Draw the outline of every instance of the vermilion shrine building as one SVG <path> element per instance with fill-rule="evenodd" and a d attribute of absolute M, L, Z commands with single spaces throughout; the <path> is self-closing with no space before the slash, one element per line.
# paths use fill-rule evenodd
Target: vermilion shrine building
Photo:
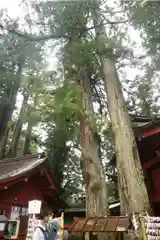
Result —
<path fill-rule="evenodd" d="M 135 134 L 137 141 L 138 148 L 142 165 L 144 172 L 145 180 L 149 195 L 151 204 L 154 212 L 156 216 L 160 216 L 160 118 L 154 119 L 146 118 L 142 117 L 138 117 L 133 119 L 133 125 L 135 132 Z"/>
<path fill-rule="evenodd" d="M 141 162 L 143 168 L 145 179 L 145 181 L 147 188 L 150 200 L 154 213 L 156 216 L 160 216 L 160 118 L 157 118 L 153 119 L 145 117 L 139 116 L 140 117 L 135 116 L 131 116 L 133 128 L 135 135 L 138 148 Z M 115 157 L 113 160 L 113 164 L 115 164 Z"/>
<path fill-rule="evenodd" d="M 28 201 L 33 200 L 41 200 L 44 207 L 48 207 L 55 208 L 59 207 L 62 201 L 59 199 L 59 195 L 53 180 L 54 179 L 48 166 L 46 157 L 41 156 L 41 154 L 32 154 L 21 158 L 17 158 L 5 159 L 0 161 L 0 215 L 5 215 L 9 218 L 14 219 L 20 215 L 24 215 L 24 216 L 28 214 Z"/>

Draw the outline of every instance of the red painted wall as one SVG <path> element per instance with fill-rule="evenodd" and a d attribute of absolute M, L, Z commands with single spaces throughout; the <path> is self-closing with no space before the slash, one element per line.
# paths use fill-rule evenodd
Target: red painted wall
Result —
<path fill-rule="evenodd" d="M 146 173 L 147 169 L 156 163 L 160 162 L 160 156 L 158 156 L 155 158 L 150 160 L 143 164 L 143 168 Z"/>
<path fill-rule="evenodd" d="M 155 157 L 157 158 L 151 160 L 144 164 L 143 165 L 144 173 L 147 180 L 146 181 L 148 188 L 149 195 L 151 200 L 153 203 L 159 201 L 160 203 L 160 165 L 153 169 L 150 175 L 148 173 L 148 169 L 149 169 L 156 164 L 160 164 L 160 156 Z M 152 177 L 152 181 L 151 179 Z M 154 188 L 154 192 L 153 190 Z"/>
<path fill-rule="evenodd" d="M 44 205 L 46 205 L 47 204 L 44 199 L 43 190 L 48 187 L 49 187 L 49 184 L 44 176 L 40 175 L 40 173 L 36 173 L 36 174 L 29 178 L 27 182 L 26 183 L 24 178 L 19 182 L 11 186 L 8 186 L 8 188 L 4 190 L 1 189 L 0 192 L 0 209 L 7 209 L 7 217 L 9 218 L 11 213 L 12 205 L 15 205 L 28 206 L 28 202 L 31 200 L 38 199 L 36 200 L 41 200 Z M 0 232 L 0 240 L 4 239 L 3 234 L 4 233 Z M 25 239 L 25 235 L 21 235 L 23 236 L 20 236 L 19 240 L 23 240 Z"/>
<path fill-rule="evenodd" d="M 46 204 L 45 199 L 44 201 L 43 191 L 45 187 L 47 188 L 44 183 L 45 182 L 44 177 L 45 176 L 34 176 L 28 179 L 28 180 L 26 183 L 23 178 L 20 182 L 19 182 L 14 185 L 10 186 L 8 186 L 8 189 L 4 190 L 0 190 L 0 204 L 4 204 L 5 203 L 13 205 L 12 204 L 27 206 L 28 205 L 28 201 L 33 200 L 35 199 L 40 200 L 44 203 L 42 204 Z"/>
<path fill-rule="evenodd" d="M 145 129 L 144 133 L 145 138 L 146 136 L 150 136 L 155 134 L 160 133 L 160 127 L 157 127 L 157 128 L 146 130 Z"/>

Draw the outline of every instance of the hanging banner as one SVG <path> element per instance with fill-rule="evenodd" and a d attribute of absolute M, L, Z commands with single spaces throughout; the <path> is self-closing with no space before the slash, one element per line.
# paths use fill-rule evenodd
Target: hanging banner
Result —
<path fill-rule="evenodd" d="M 31 219 L 30 216 L 28 222 L 28 227 L 27 231 L 26 240 L 32 240 L 33 235 L 35 227 L 39 225 L 40 224 L 40 220 L 37 220 L 34 215 Z"/>
<path fill-rule="evenodd" d="M 37 220 L 35 216 L 35 214 L 39 214 L 41 210 L 41 208 L 42 202 L 38 200 L 31 200 L 33 201 L 29 201 L 28 206 L 28 215 L 29 213 L 28 226 L 26 240 L 31 240 L 33 235 L 34 230 L 37 225 L 40 224 L 40 220 Z"/>

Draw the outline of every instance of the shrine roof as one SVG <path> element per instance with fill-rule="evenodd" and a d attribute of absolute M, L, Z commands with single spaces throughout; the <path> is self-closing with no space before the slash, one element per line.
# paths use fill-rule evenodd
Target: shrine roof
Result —
<path fill-rule="evenodd" d="M 132 126 L 134 131 L 135 137 L 137 137 L 138 138 L 143 136 L 145 131 L 147 132 L 149 129 L 149 131 L 153 129 L 158 129 L 156 128 L 160 129 L 160 116 L 154 117 L 154 118 L 143 116 L 134 115 L 130 115 L 131 120 L 132 122 Z M 114 152 L 111 160 L 111 163 L 115 163 L 116 161 L 116 157 Z M 159 130 L 158 131 L 159 133 Z"/>
<path fill-rule="evenodd" d="M 154 125 L 155 124 L 156 124 L 160 125 L 160 116 L 158 117 L 151 118 L 151 117 L 140 116 L 130 115 L 132 122 L 133 127 L 147 128 Z"/>
<path fill-rule="evenodd" d="M 132 126 L 134 130 L 136 136 L 142 135 L 145 130 L 147 130 L 152 129 L 158 127 L 160 127 L 160 116 L 155 117 L 153 118 L 149 117 L 141 116 L 130 115 L 132 122 Z"/>
<path fill-rule="evenodd" d="M 20 177 L 18 176 L 24 175 L 29 172 L 35 169 L 45 162 L 46 159 L 47 158 L 40 154 L 30 154 L 23 157 L 19 157 L 11 158 L 0 160 L 0 183 L 2 183 L 6 181 L 8 181 L 13 178 Z"/>

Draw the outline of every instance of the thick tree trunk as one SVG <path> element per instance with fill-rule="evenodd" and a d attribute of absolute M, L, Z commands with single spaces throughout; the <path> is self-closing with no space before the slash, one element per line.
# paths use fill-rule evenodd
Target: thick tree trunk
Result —
<path fill-rule="evenodd" d="M 28 125 L 25 138 L 24 146 L 23 151 L 23 155 L 30 154 L 31 152 L 30 147 L 30 143 L 31 139 L 32 131 L 33 126 L 32 119 L 29 119 L 28 124 Z M 32 111 L 36 110 L 38 98 L 38 93 L 36 93 L 34 97 L 34 101 Z"/>
<path fill-rule="evenodd" d="M 151 212 L 151 209 L 147 192 L 146 188 L 142 169 L 137 148 L 135 139 L 132 127 L 131 122 L 121 88 L 121 85 L 118 77 L 114 58 L 106 54 L 101 57 L 105 85 L 107 94 L 108 106 L 110 116 L 112 123 L 112 127 L 114 134 L 116 152 L 117 166 L 120 194 L 121 205 L 123 206 L 123 213 L 142 212 Z M 99 6 L 97 2 L 98 1 L 94 1 L 95 5 L 92 14 L 93 19 L 95 25 L 103 26 L 101 19 Z M 98 43 L 99 41 L 102 45 L 102 39 L 106 38 L 105 27 L 101 27 L 96 29 Z"/>
<path fill-rule="evenodd" d="M 81 165 L 84 177 L 85 186 L 86 192 L 86 213 L 88 217 L 99 216 L 106 216 L 108 212 L 108 203 L 107 188 L 100 156 L 100 143 L 98 138 L 98 134 L 96 133 L 96 129 L 92 130 L 92 122 L 94 117 L 94 113 L 93 109 L 91 89 L 89 83 L 89 79 L 85 78 L 82 85 L 82 97 L 81 95 L 82 104 L 85 114 L 84 118 L 81 122 L 81 137 L 80 141 L 81 141 L 82 152 L 81 161 Z"/>
<path fill-rule="evenodd" d="M 1 110 L 0 128 L 0 143 L 3 138 L 5 134 L 6 130 L 8 126 L 8 122 L 10 119 L 13 112 L 14 106 L 15 100 L 14 102 L 15 96 L 13 90 L 13 89 L 8 87 L 6 91 L 6 98 L 7 98 L 4 102 L 4 104 Z"/>
<path fill-rule="evenodd" d="M 15 81 L 13 87 L 7 89 L 6 93 L 8 97 L 8 101 L 4 106 L 3 111 L 3 115 L 1 120 L 0 133 L 0 148 L 1 153 L 4 152 L 5 152 L 6 144 L 5 146 L 4 142 L 7 142 L 8 132 L 9 131 L 8 126 L 8 122 L 11 121 L 13 112 L 15 107 L 16 100 L 17 94 L 17 92 L 20 86 L 20 82 L 21 78 L 22 68 L 23 64 L 21 60 L 18 65 L 18 69 L 17 73 L 15 77 Z M 7 136 L 6 134 L 7 132 Z"/>
<path fill-rule="evenodd" d="M 125 102 L 123 95 L 118 77 L 114 60 L 110 59 L 104 58 L 102 62 L 103 66 L 104 78 L 106 87 L 109 111 L 112 123 L 112 127 L 114 134 L 116 150 L 118 177 L 120 185 L 121 191 L 121 197 L 124 203 L 124 211 L 128 213 L 135 212 L 140 212 L 151 211 L 149 200 L 145 184 L 141 163 L 139 157 L 138 151 L 132 127 L 131 122 Z"/>
<path fill-rule="evenodd" d="M 10 96 L 9 103 L 4 106 L 3 114 L 3 118 L 1 122 L 0 131 L 0 148 L 1 153 L 4 153 L 6 150 L 6 144 L 3 143 L 7 142 L 7 139 L 9 130 L 8 126 L 8 122 L 11 121 L 13 112 L 14 110 L 16 99 L 17 93 L 18 92 L 12 89 L 11 92 Z M 3 154 L 1 154 L 1 157 L 3 157 Z"/>
<path fill-rule="evenodd" d="M 30 148 L 30 143 L 32 131 L 32 125 L 30 121 L 29 120 L 28 125 L 25 138 L 24 146 L 23 151 L 23 155 L 26 155 L 31 153 Z"/>
<path fill-rule="evenodd" d="M 12 140 L 10 148 L 9 153 L 10 156 L 15 157 L 17 153 L 17 149 L 19 144 L 20 137 L 23 124 L 23 119 L 26 107 L 26 105 L 28 101 L 29 96 L 28 94 L 24 94 L 24 97 L 21 109 L 19 115 L 14 131 Z"/>
<path fill-rule="evenodd" d="M 6 157 L 6 147 L 8 139 L 9 129 L 7 128 L 5 133 L 4 134 L 2 139 L 1 140 L 0 156 L 0 159 L 2 159 Z"/>
<path fill-rule="evenodd" d="M 73 50 L 75 46 L 74 43 L 79 41 L 84 33 L 83 30 L 83 25 L 82 27 L 82 31 L 77 31 L 77 29 L 73 29 L 72 35 L 65 48 L 65 53 L 66 51 L 65 58 L 68 53 L 68 57 L 71 57 L 71 62 L 68 66 L 68 61 L 65 67 L 67 79 L 81 79 L 80 86 L 82 89 L 82 93 L 80 101 L 85 114 L 84 118 L 80 121 L 80 142 L 82 150 L 81 159 L 81 167 L 84 179 L 85 188 L 86 192 L 86 216 L 103 216 L 107 215 L 108 211 L 108 205 L 107 186 L 105 182 L 105 177 L 103 171 L 103 167 L 101 162 L 100 151 L 100 142 L 98 137 L 97 130 L 92 128 L 92 121 L 94 118 L 94 113 L 92 101 L 92 96 L 89 79 L 86 73 L 88 70 L 83 70 L 84 66 L 77 66 L 76 65 L 77 69 L 71 67 L 76 63 L 73 62 L 72 54 L 74 54 Z"/>
<path fill-rule="evenodd" d="M 0 140 L 3 135 L 3 125 L 5 121 L 4 118 L 5 120 L 5 111 L 6 105 L 5 101 L 2 100 L 2 103 L 0 105 Z"/>

